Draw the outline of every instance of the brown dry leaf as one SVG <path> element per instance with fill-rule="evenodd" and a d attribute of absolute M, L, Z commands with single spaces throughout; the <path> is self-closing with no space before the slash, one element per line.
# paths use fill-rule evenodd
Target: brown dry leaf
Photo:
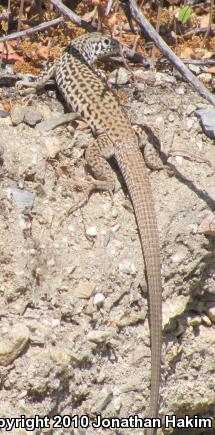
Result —
<path fill-rule="evenodd" d="M 29 73 L 34 75 L 38 75 L 40 72 L 40 70 L 39 69 L 34 67 L 22 59 L 20 62 L 20 60 L 16 62 L 14 69 L 15 72 L 20 72 L 24 74 L 28 74 Z"/>
<path fill-rule="evenodd" d="M 181 46 L 180 57 L 183 58 L 187 59 L 192 58 L 193 54 L 194 56 L 194 52 L 193 48 L 186 46 L 182 47 Z"/>
<path fill-rule="evenodd" d="M 2 21 L 1 26 L 2 30 L 6 33 L 8 32 L 8 21 Z"/>
<path fill-rule="evenodd" d="M 87 125 L 86 121 L 82 120 L 84 121 L 80 120 L 76 120 L 78 127 L 78 129 L 83 130 L 81 129 L 86 129 Z"/>
<path fill-rule="evenodd" d="M 202 28 L 208 27 L 210 22 L 210 14 L 205 14 L 207 15 L 202 16 L 200 20 L 199 21 L 199 27 Z"/>
<path fill-rule="evenodd" d="M 14 52 L 14 49 L 10 46 L 11 45 L 7 43 L 9 42 L 4 42 L 6 43 L 0 43 L 0 53 L 6 52 L 10 54 Z"/>
<path fill-rule="evenodd" d="M 22 57 L 10 46 L 12 45 L 7 42 L 5 44 L 1 43 L 0 44 L 0 53 L 2 53 L 2 58 L 5 63 L 14 63 L 18 61 L 22 62 L 23 61 L 23 57 Z"/>
<path fill-rule="evenodd" d="M 209 235 L 211 236 L 215 236 L 215 220 L 214 215 L 210 213 L 210 214 L 205 217 L 200 224 L 198 228 L 198 233 L 203 234 Z"/>
<path fill-rule="evenodd" d="M 85 299 L 89 299 L 91 296 L 95 288 L 95 284 L 93 282 L 87 281 L 88 282 L 84 282 L 80 283 L 77 287 L 74 287 L 72 291 L 74 296 L 75 296 L 78 298 Z"/>
<path fill-rule="evenodd" d="M 94 10 L 85 13 L 82 17 L 82 18 L 88 22 L 89 22 L 94 18 L 95 14 L 95 9 L 92 9 Z"/>
<path fill-rule="evenodd" d="M 197 48 L 196 48 L 194 52 L 194 58 L 197 60 L 202 60 L 204 58 L 205 54 L 205 49 Z"/>
<path fill-rule="evenodd" d="M 12 41 L 8 41 L 8 45 L 15 48 L 17 47 L 17 40 L 10 40 Z"/>
<path fill-rule="evenodd" d="M 37 51 L 37 54 L 39 58 L 44 60 L 48 59 L 49 55 L 49 47 L 45 46 L 41 46 L 43 47 L 39 47 Z"/>
<path fill-rule="evenodd" d="M 116 25 L 117 19 L 117 14 L 115 13 L 111 14 L 105 21 L 106 21 L 106 25 L 110 28 L 112 28 Z"/>
<path fill-rule="evenodd" d="M 117 95 L 122 101 L 127 102 L 128 101 L 128 97 L 125 93 L 121 91 L 117 91 L 116 93 Z"/>

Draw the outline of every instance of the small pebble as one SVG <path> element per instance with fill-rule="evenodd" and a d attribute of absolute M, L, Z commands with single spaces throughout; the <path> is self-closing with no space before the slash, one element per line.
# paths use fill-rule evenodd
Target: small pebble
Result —
<path fill-rule="evenodd" d="M 197 75 L 201 72 L 199 71 L 201 71 L 199 66 L 198 65 L 188 64 L 188 66 L 191 72 L 192 72 Z"/>
<path fill-rule="evenodd" d="M 14 105 L 11 110 L 11 114 L 10 112 L 12 122 L 14 125 L 18 125 L 22 122 L 23 122 L 25 114 L 25 108 L 19 105 Z"/>
<path fill-rule="evenodd" d="M 202 318 L 202 322 L 207 326 L 212 326 L 212 323 L 209 317 L 205 315 L 203 315 Z"/>
<path fill-rule="evenodd" d="M 74 296 L 75 296 L 78 298 L 85 299 L 89 299 L 95 288 L 95 284 L 89 281 L 78 284 L 80 285 L 77 286 L 79 287 L 75 287 L 72 292 Z"/>
<path fill-rule="evenodd" d="M 185 93 L 185 91 L 183 87 L 178 87 L 180 88 L 176 88 L 175 91 L 177 95 L 184 95 Z"/>
<path fill-rule="evenodd" d="M 97 230 L 96 226 L 90 226 L 92 227 L 88 227 L 86 230 L 86 232 L 87 236 L 92 237 L 96 237 L 97 235 Z"/>
<path fill-rule="evenodd" d="M 196 111 L 197 116 L 200 118 L 200 121 L 203 129 L 206 135 L 213 139 L 215 139 L 215 108 L 204 108 Z"/>
<path fill-rule="evenodd" d="M 14 187 L 12 187 L 7 189 L 8 194 L 9 198 L 13 200 L 16 205 L 21 209 L 23 209 L 27 207 L 30 208 L 34 205 L 33 204 L 35 197 L 35 193 L 25 190 L 18 189 Z"/>
<path fill-rule="evenodd" d="M 199 234 L 203 234 L 215 237 L 215 216 L 211 213 L 203 219 L 198 228 L 198 232 Z"/>
<path fill-rule="evenodd" d="M 43 119 L 42 114 L 34 107 L 25 107 L 25 109 L 24 122 L 30 126 L 33 127 Z"/>
<path fill-rule="evenodd" d="M 102 306 L 104 302 L 105 298 L 103 294 L 101 293 L 97 293 L 95 296 L 93 301 L 94 305 L 96 305 L 98 307 Z"/>
<path fill-rule="evenodd" d="M 210 83 L 212 79 L 212 75 L 208 73 L 201 73 L 200 75 L 199 73 L 198 79 L 204 83 Z"/>
<path fill-rule="evenodd" d="M 189 319 L 189 324 L 194 327 L 199 326 L 202 322 L 201 316 L 196 316 L 194 317 Z"/>
<path fill-rule="evenodd" d="M 137 91 L 142 92 L 146 91 L 145 90 L 145 86 L 144 83 L 137 83 L 136 86 Z"/>
<path fill-rule="evenodd" d="M 115 85 L 121 86 L 126 84 L 129 83 L 129 74 L 127 70 L 125 68 L 121 67 L 118 69 L 113 71 L 110 76 L 108 80 L 108 83 Z"/>
<path fill-rule="evenodd" d="M 5 118 L 9 116 L 9 113 L 3 110 L 0 110 L 0 118 Z"/>
<path fill-rule="evenodd" d="M 128 260 L 124 260 L 123 262 L 119 263 L 119 271 L 130 275 L 135 275 L 137 274 L 137 270 L 135 264 Z"/>
<path fill-rule="evenodd" d="M 108 341 L 114 336 L 116 332 L 114 328 L 111 328 L 107 330 L 94 330 L 87 334 L 87 340 L 91 341 L 98 344 L 99 343 L 107 342 Z"/>
<path fill-rule="evenodd" d="M 215 306 L 212 307 L 211 306 L 208 310 L 208 313 L 207 313 L 212 322 L 215 322 Z"/>
<path fill-rule="evenodd" d="M 169 114 L 168 119 L 170 122 L 174 122 L 175 118 L 173 114 L 171 114 L 173 113 Z"/>

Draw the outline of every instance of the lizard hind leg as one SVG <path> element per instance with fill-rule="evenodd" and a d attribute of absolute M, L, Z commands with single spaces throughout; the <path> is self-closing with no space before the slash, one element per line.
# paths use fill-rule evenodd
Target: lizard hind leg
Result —
<path fill-rule="evenodd" d="M 103 155 L 102 151 L 105 151 L 105 155 L 109 157 L 112 153 L 110 151 L 112 148 L 112 144 L 110 143 L 108 138 L 98 137 L 98 139 L 93 142 L 93 144 L 88 147 L 85 154 L 86 165 L 93 177 L 87 177 L 86 181 L 73 184 L 80 190 L 82 190 L 83 196 L 81 200 L 76 203 L 69 209 L 68 214 L 73 212 L 81 207 L 86 204 L 89 198 L 90 194 L 94 191 L 108 191 L 112 198 L 112 193 L 115 187 L 115 177 L 113 172 L 109 164 L 106 159 Z"/>
<path fill-rule="evenodd" d="M 115 186 L 115 177 L 113 172 L 109 164 L 106 159 L 112 156 L 113 154 L 112 144 L 106 135 L 101 135 L 96 139 L 92 145 L 88 147 L 85 153 L 85 157 L 88 168 L 95 179 L 94 181 L 96 190 L 104 190 L 113 191 Z"/>
<path fill-rule="evenodd" d="M 145 125 L 134 125 L 133 127 L 138 137 L 138 142 L 140 148 L 143 152 L 144 159 L 146 164 L 149 169 L 158 171 L 161 170 L 166 170 L 169 175 L 173 175 L 173 171 L 171 167 L 167 163 L 167 158 L 163 152 L 161 148 L 161 144 L 157 136 L 152 132 L 151 128 Z"/>

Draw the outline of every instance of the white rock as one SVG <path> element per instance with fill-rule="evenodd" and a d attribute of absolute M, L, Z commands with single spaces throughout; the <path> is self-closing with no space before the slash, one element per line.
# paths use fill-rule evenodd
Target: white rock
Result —
<path fill-rule="evenodd" d="M 92 227 L 88 227 L 86 230 L 86 232 L 87 236 L 92 237 L 96 237 L 97 235 L 97 230 L 96 226 L 90 226 Z"/>
<path fill-rule="evenodd" d="M 175 90 L 175 91 L 177 95 L 184 95 L 185 91 L 183 87 L 180 87 Z"/>
<path fill-rule="evenodd" d="M 98 307 L 102 306 L 104 302 L 105 298 L 103 294 L 101 293 L 97 293 L 95 296 L 93 301 L 94 305 L 96 305 Z"/>
<path fill-rule="evenodd" d="M 120 263 L 119 262 L 118 268 L 119 266 L 119 271 L 124 273 L 132 275 L 136 275 L 137 271 L 135 264 L 128 260 L 125 260 Z"/>

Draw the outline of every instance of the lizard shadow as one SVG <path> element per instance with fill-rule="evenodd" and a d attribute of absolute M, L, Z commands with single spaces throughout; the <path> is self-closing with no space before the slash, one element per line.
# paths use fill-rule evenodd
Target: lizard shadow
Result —
<path fill-rule="evenodd" d="M 215 200 L 209 195 L 204 191 L 197 187 L 193 181 L 180 172 L 176 166 L 172 163 L 168 162 L 169 157 L 165 152 L 161 150 L 161 144 L 158 138 L 151 129 L 150 127 L 143 124 L 138 124 L 138 128 L 139 127 L 145 132 L 147 136 L 147 140 L 152 144 L 155 149 L 158 154 L 159 152 L 159 157 L 163 165 L 163 169 L 161 166 L 157 171 L 164 170 L 164 169 L 168 170 L 169 168 L 171 175 L 175 177 L 179 182 L 184 184 L 190 189 L 201 199 L 205 202 L 211 211 L 215 211 Z M 123 191 L 127 193 L 127 189 L 125 183 L 121 175 L 117 170 L 117 175 L 121 184 Z M 112 168 L 116 171 L 116 164 L 111 159 L 110 163 Z M 145 144 L 140 144 L 140 147 L 143 148 Z"/>
<path fill-rule="evenodd" d="M 193 181 L 188 178 L 177 169 L 175 165 L 169 162 L 167 163 L 168 167 L 174 171 L 174 175 L 177 180 L 185 185 L 191 190 L 201 199 L 205 202 L 211 211 L 214 211 L 215 209 L 215 201 L 208 193 L 203 190 L 202 190 L 195 185 Z"/>

